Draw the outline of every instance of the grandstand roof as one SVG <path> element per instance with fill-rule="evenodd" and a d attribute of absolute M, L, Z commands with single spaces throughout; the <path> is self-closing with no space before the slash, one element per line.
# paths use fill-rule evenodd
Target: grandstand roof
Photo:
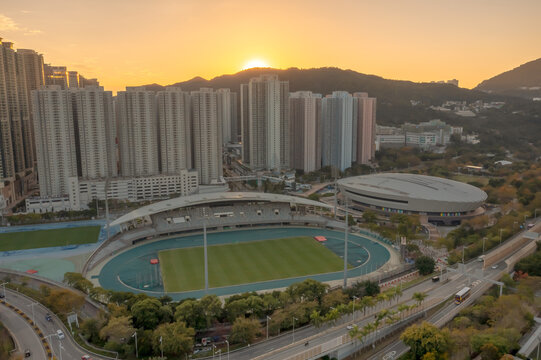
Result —
<path fill-rule="evenodd" d="M 294 204 L 316 206 L 330 209 L 333 207 L 324 203 L 294 196 L 268 193 L 250 192 L 221 192 L 217 193 L 198 194 L 169 199 L 141 207 L 111 222 L 110 226 L 119 225 L 140 218 L 163 212 L 190 206 L 194 206 L 209 203 L 228 201 L 259 201 Z"/>

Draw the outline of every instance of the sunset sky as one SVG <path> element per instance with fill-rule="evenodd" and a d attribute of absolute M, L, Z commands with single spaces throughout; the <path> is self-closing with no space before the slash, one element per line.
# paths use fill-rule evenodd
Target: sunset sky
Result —
<path fill-rule="evenodd" d="M 122 90 L 125 86 L 152 83 L 169 84 L 199 76 L 207 78 L 239 71 L 248 64 L 265 64 L 278 68 L 298 67 L 303 68 L 334 66 L 393 79 L 420 81 L 459 79 L 461 87 L 473 87 L 481 81 L 541 56 L 541 0 L 349 0 L 287 0 L 260 1 L 254 0 L 68 0 L 0 0 L 0 37 L 15 43 L 15 48 L 30 48 L 44 54 L 46 63 L 67 66 L 88 78 L 97 77 L 107 90 Z"/>

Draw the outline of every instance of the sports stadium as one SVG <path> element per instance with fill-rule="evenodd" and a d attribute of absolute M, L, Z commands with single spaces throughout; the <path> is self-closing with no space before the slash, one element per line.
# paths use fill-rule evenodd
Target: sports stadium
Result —
<path fill-rule="evenodd" d="M 383 173 L 344 178 L 337 182 L 343 196 L 347 197 L 348 205 L 352 208 L 362 210 L 370 209 L 381 213 L 390 214 L 394 213 L 427 215 L 428 221 L 439 224 L 457 224 L 463 219 L 473 217 L 484 213 L 482 206 L 487 197 L 485 192 L 471 185 L 442 178 L 422 175 L 398 173 Z"/>
<path fill-rule="evenodd" d="M 85 264 L 83 272 L 90 280 L 106 289 L 144 293 L 156 296 L 168 295 L 175 299 L 202 296 L 206 294 L 227 295 L 244 292 L 283 288 L 308 278 L 331 283 L 340 281 L 344 275 L 345 232 L 344 223 L 322 215 L 332 207 L 323 203 L 293 196 L 251 192 L 226 192 L 194 195 L 165 200 L 135 210 L 114 220 L 110 225 L 120 227 L 120 232 L 102 243 L 92 254 Z M 393 270 L 400 262 L 389 241 L 368 231 L 348 235 L 347 278 L 356 278 Z M 205 280 L 205 263 L 208 264 L 208 289 Z"/>

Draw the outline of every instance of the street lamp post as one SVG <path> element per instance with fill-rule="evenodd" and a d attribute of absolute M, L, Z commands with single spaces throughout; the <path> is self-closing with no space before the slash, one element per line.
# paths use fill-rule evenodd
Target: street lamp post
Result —
<path fill-rule="evenodd" d="M 293 317 L 293 330 L 292 335 L 293 339 L 292 343 L 296 342 L 295 341 L 295 320 L 299 320 L 297 318 Z"/>
<path fill-rule="evenodd" d="M 229 360 L 229 342 L 230 341 L 226 340 L 225 341 L 227 345 L 227 359 Z"/>
<path fill-rule="evenodd" d="M 137 336 L 137 332 L 135 331 L 133 335 L 131 336 L 135 338 L 135 344 L 136 358 L 138 358 L 138 345 Z"/>
<path fill-rule="evenodd" d="M 62 350 L 65 350 L 63 347 L 61 343 L 59 343 L 59 350 L 60 360 L 62 360 Z"/>
<path fill-rule="evenodd" d="M 6 300 L 6 296 L 5 285 L 9 283 L 7 282 L 2 282 L 4 283 L 0 284 L 3 288 L 3 293 L 4 301 Z"/>
<path fill-rule="evenodd" d="M 36 302 L 34 302 L 26 306 L 30 306 L 32 309 L 32 321 L 35 326 L 34 306 L 39 304 Z"/>
<path fill-rule="evenodd" d="M 483 251 L 482 251 L 484 255 L 485 251 L 485 242 L 487 238 L 488 237 L 483 237 Z"/>
<path fill-rule="evenodd" d="M 269 335 L 269 320 L 270 320 L 272 319 L 268 316 L 266 316 L 266 338 L 268 341 Z"/>
<path fill-rule="evenodd" d="M 160 342 L 161 354 L 161 359 L 163 360 L 163 340 L 161 335 L 159 341 Z"/>
<path fill-rule="evenodd" d="M 353 301 L 352 306 L 353 310 L 352 308 L 353 312 L 352 312 L 353 314 L 353 322 L 355 322 L 355 300 L 359 298 L 355 296 L 353 296 Z"/>
<path fill-rule="evenodd" d="M 503 229 L 501 229 L 499 230 L 500 240 L 500 246 L 502 242 L 502 235 Z"/>

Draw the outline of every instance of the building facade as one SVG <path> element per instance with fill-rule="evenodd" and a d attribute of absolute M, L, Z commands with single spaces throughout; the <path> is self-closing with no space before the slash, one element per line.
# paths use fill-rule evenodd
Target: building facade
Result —
<path fill-rule="evenodd" d="M 148 91 L 143 87 L 127 87 L 125 91 L 118 92 L 115 105 L 117 121 L 119 147 L 120 169 L 121 175 L 125 177 L 133 177 L 158 175 L 160 166 L 159 155 L 158 132 L 158 119 L 156 97 L 155 91 Z"/>
<path fill-rule="evenodd" d="M 214 90 L 207 88 L 201 88 L 200 91 L 191 91 L 191 108 L 192 118 L 193 140 L 194 167 L 198 173 L 200 184 L 210 184 L 220 182 L 223 175 L 222 160 L 222 125 L 218 116 L 218 95 Z"/>
<path fill-rule="evenodd" d="M 77 165 L 75 132 L 72 102 L 69 92 L 58 85 L 51 85 L 32 91 L 33 103 L 34 124 L 40 193 L 40 197 L 56 197 L 66 195 L 68 191 L 68 179 L 77 175 Z"/>
<path fill-rule="evenodd" d="M 349 93 L 342 91 L 336 91 L 322 99 L 322 166 L 330 166 L 342 171 L 350 167 L 352 163 L 353 147 L 353 97 Z"/>
<path fill-rule="evenodd" d="M 375 145 L 376 115 L 376 98 L 368 97 L 367 93 L 353 93 L 354 104 L 354 108 L 355 117 L 353 121 L 354 128 L 353 131 L 353 142 L 354 156 L 353 161 L 359 164 L 369 164 L 375 159 Z"/>
<path fill-rule="evenodd" d="M 192 169 L 192 152 L 191 107 L 190 94 L 177 87 L 170 87 L 163 91 L 157 92 L 157 99 L 160 142 L 161 174 L 178 174 L 182 169 Z"/>
<path fill-rule="evenodd" d="M 290 129 L 289 133 L 290 153 L 290 166 L 295 169 L 300 170 L 306 173 L 318 170 L 321 166 L 321 128 L 321 94 L 313 94 L 311 91 L 300 91 L 289 94 L 289 117 Z"/>
<path fill-rule="evenodd" d="M 252 169 L 280 170 L 289 167 L 289 100 L 289 81 L 280 81 L 276 75 L 262 75 L 249 81 L 248 88 L 241 88 L 241 96 L 247 96 L 248 118 L 248 129 L 244 128 L 243 139 L 249 137 L 248 152 L 248 163 Z M 243 106 L 246 99 L 242 99 Z"/>

